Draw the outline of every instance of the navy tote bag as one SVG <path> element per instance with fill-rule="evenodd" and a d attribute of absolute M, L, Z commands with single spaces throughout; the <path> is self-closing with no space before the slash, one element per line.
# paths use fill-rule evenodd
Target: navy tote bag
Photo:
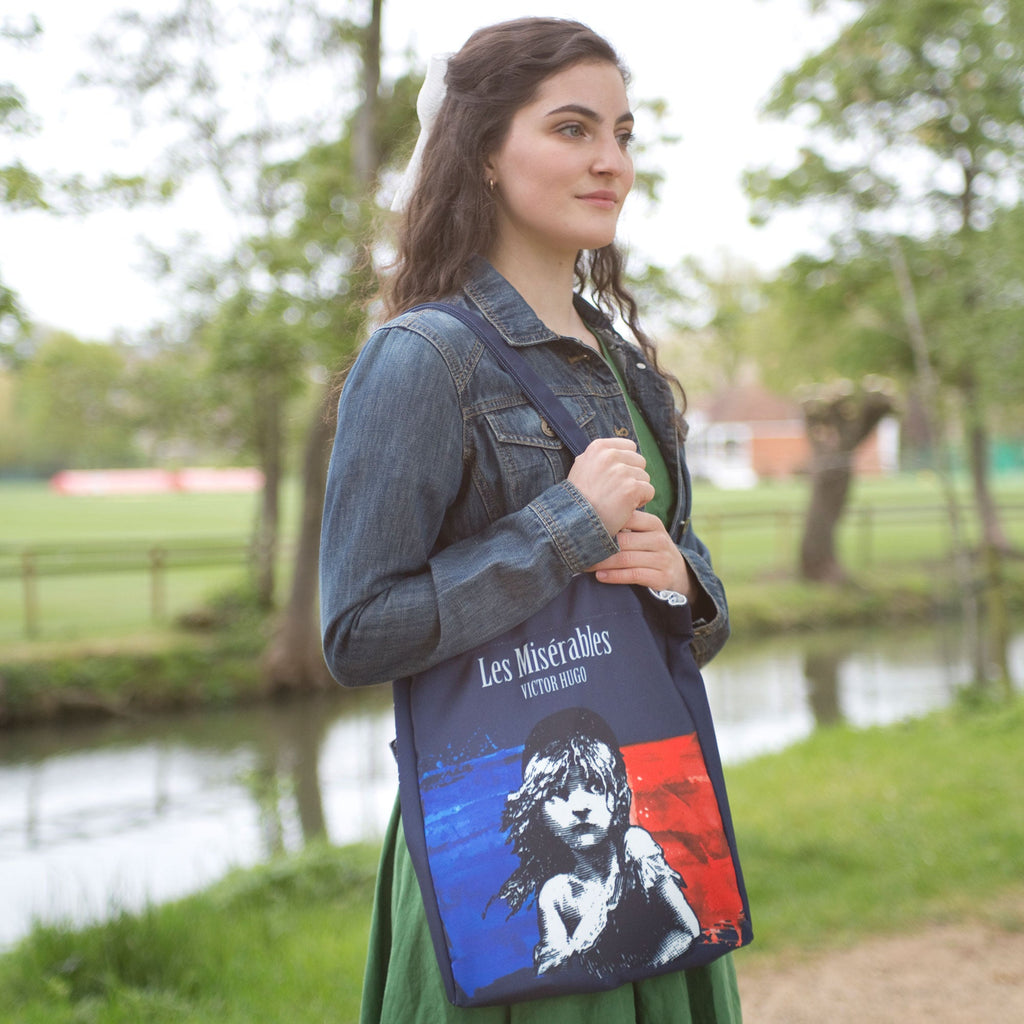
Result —
<path fill-rule="evenodd" d="M 702 965 L 752 940 L 749 910 L 704 683 L 691 652 L 692 624 L 686 601 L 665 602 L 643 588 L 604 585 L 581 573 L 557 598 L 506 634 L 394 686 L 400 801 L 406 840 L 418 879 L 447 998 L 457 1006 L 503 1004 L 548 996 L 606 989 L 654 975 Z M 587 438 L 544 383 L 484 319 L 456 307 L 430 303 L 473 327 L 575 456 L 586 447 Z"/>

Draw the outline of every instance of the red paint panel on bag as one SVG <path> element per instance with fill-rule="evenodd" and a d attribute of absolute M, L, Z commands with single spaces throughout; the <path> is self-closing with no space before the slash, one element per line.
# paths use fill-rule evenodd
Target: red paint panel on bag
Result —
<path fill-rule="evenodd" d="M 684 880 L 686 897 L 696 913 L 705 934 L 725 926 L 737 927 L 743 917 L 742 904 L 727 842 L 724 836 L 717 802 L 696 734 L 625 747 L 622 751 L 633 795 L 632 822 L 646 829 L 663 849 L 666 861 Z"/>

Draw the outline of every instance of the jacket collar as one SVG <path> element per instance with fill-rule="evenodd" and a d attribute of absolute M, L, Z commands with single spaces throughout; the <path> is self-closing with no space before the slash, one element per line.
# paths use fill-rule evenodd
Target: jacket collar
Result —
<path fill-rule="evenodd" d="M 559 337 L 544 324 L 514 287 L 488 262 L 477 256 L 471 266 L 470 277 L 463 289 L 465 294 L 511 345 L 519 347 L 549 342 Z M 604 314 L 578 295 L 574 295 L 574 304 L 587 325 L 608 332 L 611 328 L 610 322 Z"/>

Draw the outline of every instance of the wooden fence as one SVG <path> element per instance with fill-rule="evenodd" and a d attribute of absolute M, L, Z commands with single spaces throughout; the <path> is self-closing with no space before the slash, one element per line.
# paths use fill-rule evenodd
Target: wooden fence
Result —
<path fill-rule="evenodd" d="M 899 562 L 912 562 L 921 558 L 941 559 L 951 554 L 954 546 L 948 507 L 938 504 L 877 505 L 852 505 L 845 513 L 838 530 L 837 543 L 852 566 L 869 567 L 884 559 Z M 704 512 L 695 524 L 702 541 L 709 547 L 719 573 L 728 567 L 791 572 L 795 570 L 806 513 L 804 508 L 781 508 L 769 511 Z M 998 506 L 1002 524 L 1020 546 L 1024 546 L 1024 504 L 1006 503 Z M 964 504 L 957 510 L 967 544 L 974 543 L 979 535 L 975 507 Z M 760 539 L 765 550 L 752 559 L 748 548 L 755 537 Z"/>
<path fill-rule="evenodd" d="M 150 614 L 153 622 L 165 619 L 167 577 L 170 572 L 186 568 L 247 567 L 252 563 L 252 547 L 248 541 L 221 537 L 200 537 L 171 541 L 95 541 L 25 544 L 0 544 L 0 579 L 21 579 L 24 632 L 29 638 L 39 634 L 41 618 L 40 581 L 45 578 L 132 573 L 148 573 Z"/>
<path fill-rule="evenodd" d="M 247 568 L 252 564 L 252 549 L 248 541 L 232 537 L 204 537 L 170 541 L 147 540 L 46 543 L 0 544 L 0 580 L 20 580 L 25 636 L 39 636 L 41 623 L 40 581 L 47 578 L 124 573 L 148 573 L 150 616 L 155 623 L 165 619 L 167 576 L 176 570 L 196 567 Z M 853 505 L 844 516 L 840 532 L 844 555 L 852 565 L 867 567 L 880 560 L 905 561 L 945 557 L 952 549 L 948 511 L 943 505 L 863 505 Z M 804 509 L 790 508 L 765 511 L 704 512 L 696 524 L 702 541 L 711 549 L 718 572 L 737 577 L 772 571 L 789 572 L 794 570 L 804 518 Z M 1003 524 L 1019 545 L 1024 546 L 1024 504 L 1000 505 Z M 977 532 L 973 509 L 964 505 L 961 518 L 973 537 Z"/>

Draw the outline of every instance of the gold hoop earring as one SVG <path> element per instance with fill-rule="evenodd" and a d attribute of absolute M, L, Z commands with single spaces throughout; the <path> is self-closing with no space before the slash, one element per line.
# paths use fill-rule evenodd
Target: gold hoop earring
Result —
<path fill-rule="evenodd" d="M 491 177 L 488 181 L 488 185 L 489 189 L 492 194 L 494 193 L 496 186 L 496 181 Z"/>

